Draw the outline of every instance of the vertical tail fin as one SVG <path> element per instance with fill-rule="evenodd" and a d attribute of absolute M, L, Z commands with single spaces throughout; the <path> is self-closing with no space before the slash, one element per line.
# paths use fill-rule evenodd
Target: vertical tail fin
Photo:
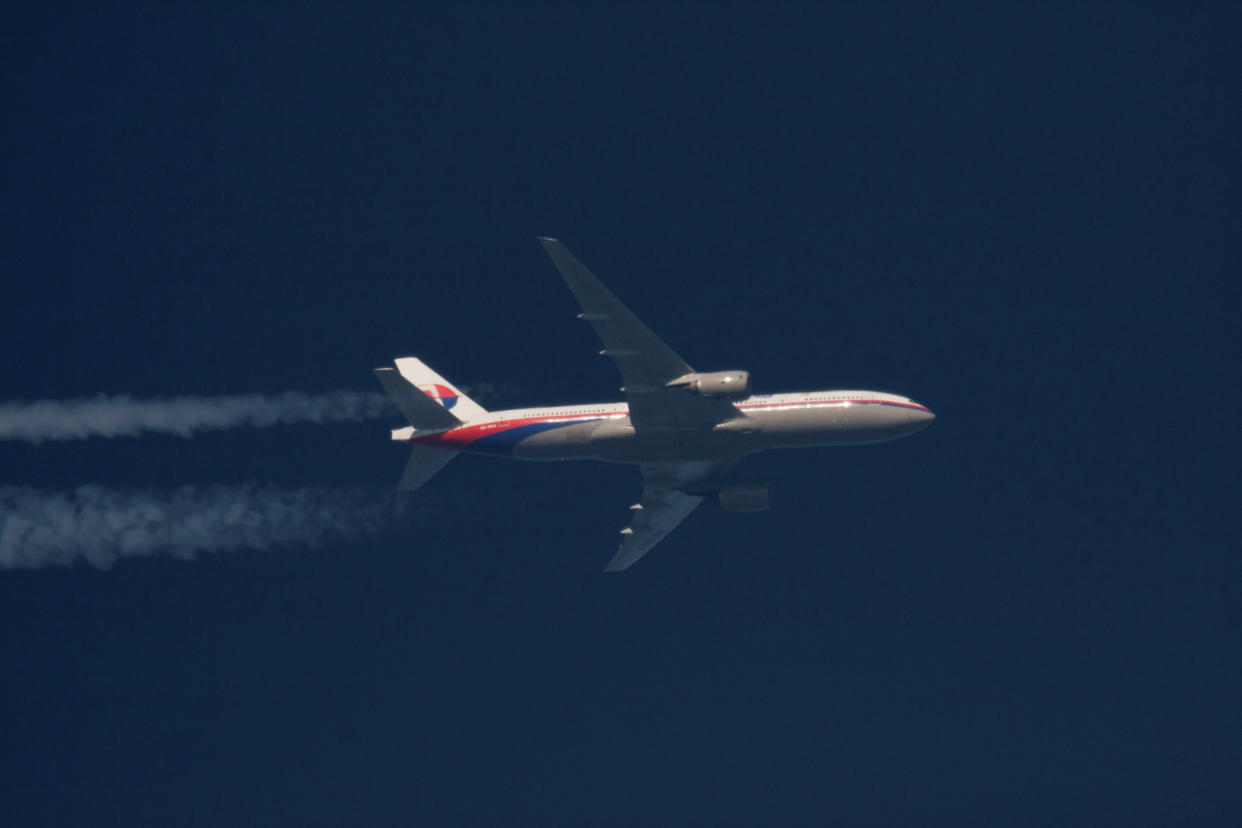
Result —
<path fill-rule="evenodd" d="M 489 412 L 479 405 L 420 360 L 413 357 L 395 359 L 397 370 L 408 382 L 416 387 L 462 422 L 467 422 L 478 419 Z"/>
<path fill-rule="evenodd" d="M 435 400 L 409 382 L 391 367 L 375 368 L 373 373 L 393 400 L 409 423 L 417 429 L 437 430 L 450 429 L 462 424 L 461 421 Z"/>

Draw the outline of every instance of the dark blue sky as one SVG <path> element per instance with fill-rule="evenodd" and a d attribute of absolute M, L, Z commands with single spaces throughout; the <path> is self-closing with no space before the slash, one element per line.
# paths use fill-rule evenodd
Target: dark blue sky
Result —
<path fill-rule="evenodd" d="M 545 5 L 295 10 L 138 9 L 6 13 L 3 41 L 3 400 L 129 393 L 142 397 L 373 387 L 369 368 L 414 353 L 457 382 L 488 381 L 516 388 L 496 406 L 616 399 L 618 379 L 534 236 L 557 235 L 696 368 L 749 368 L 759 391 L 860 386 L 909 394 L 938 412 L 933 428 L 891 445 L 752 457 L 733 477 L 774 481 L 779 501 L 770 513 L 735 516 L 704 507 L 630 573 L 601 576 L 639 482 L 626 466 L 456 460 L 418 497 L 414 523 L 357 543 L 90 567 L 0 573 L 0 798 L 10 825 L 671 824 L 1237 824 L 1242 817 L 1242 564 L 1238 542 L 1237 337 L 1241 17 L 1232 6 L 924 8 L 887 5 L 596 7 Z M 390 489 L 405 460 L 380 423 L 0 448 L 0 485 L 144 487 L 236 483 Z"/>

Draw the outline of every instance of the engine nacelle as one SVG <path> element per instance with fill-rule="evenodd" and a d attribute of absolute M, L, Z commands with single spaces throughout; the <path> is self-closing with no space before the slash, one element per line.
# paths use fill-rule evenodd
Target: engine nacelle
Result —
<path fill-rule="evenodd" d="M 721 508 L 727 511 L 742 512 L 762 511 L 771 507 L 773 500 L 773 486 L 768 483 L 738 483 L 724 485 L 718 491 L 715 496 Z"/>
<path fill-rule="evenodd" d="M 708 373 L 694 373 L 685 375 L 669 382 L 668 387 L 680 387 L 700 396 L 730 399 L 740 399 L 750 396 L 750 377 L 747 371 L 736 370 Z"/>

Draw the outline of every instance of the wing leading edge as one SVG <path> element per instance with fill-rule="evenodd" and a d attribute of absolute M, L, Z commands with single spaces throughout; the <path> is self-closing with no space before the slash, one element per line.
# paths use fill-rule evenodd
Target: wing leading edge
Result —
<path fill-rule="evenodd" d="M 740 415 L 739 411 L 725 400 L 694 396 L 681 389 L 667 387 L 667 383 L 694 371 L 687 363 L 644 324 L 558 240 L 541 236 L 540 241 L 583 310 L 579 317 L 590 323 L 604 346 L 601 353 L 613 360 L 622 376 L 632 425 L 637 429 L 648 427 L 682 427 L 712 425 Z"/>

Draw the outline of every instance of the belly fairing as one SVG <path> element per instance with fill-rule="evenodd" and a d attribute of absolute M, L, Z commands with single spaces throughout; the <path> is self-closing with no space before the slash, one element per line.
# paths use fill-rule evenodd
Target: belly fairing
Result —
<path fill-rule="evenodd" d="M 501 432 L 494 436 L 492 444 L 483 449 L 494 448 L 522 459 L 549 460 L 591 458 L 589 435 L 598 425 L 598 421 L 580 422 L 541 423 L 519 426 Z"/>

